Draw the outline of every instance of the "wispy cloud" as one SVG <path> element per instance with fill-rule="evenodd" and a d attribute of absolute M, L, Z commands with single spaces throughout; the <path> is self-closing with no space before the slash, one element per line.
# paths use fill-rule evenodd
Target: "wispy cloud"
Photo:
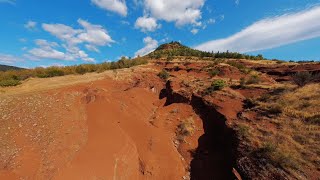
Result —
<path fill-rule="evenodd" d="M 125 0 L 91 0 L 91 2 L 100 8 L 103 9 L 117 13 L 123 16 L 127 16 L 128 12 L 126 11 L 128 11 Z"/>
<path fill-rule="evenodd" d="M 0 0 L 0 3 L 5 3 L 12 4 L 16 4 L 16 0 Z"/>
<path fill-rule="evenodd" d="M 35 30 L 37 25 L 37 22 L 33 21 L 28 21 L 24 26 L 26 29 L 31 30 Z"/>
<path fill-rule="evenodd" d="M 0 63 L 2 64 L 6 64 L 11 65 L 18 62 L 21 62 L 22 60 L 21 58 L 10 54 L 4 54 L 0 53 Z"/>
<path fill-rule="evenodd" d="M 152 38 L 148 36 L 149 37 L 144 38 L 143 41 L 145 45 L 146 46 L 136 52 L 135 55 L 135 57 L 139 56 L 143 56 L 151 52 L 157 48 L 158 46 L 158 41 L 153 39 Z"/>
<path fill-rule="evenodd" d="M 207 51 L 225 51 L 227 50 L 241 52 L 251 52 L 259 50 L 269 49 L 292 43 L 314 38 L 320 37 L 320 6 L 295 13 L 282 15 L 277 17 L 267 18 L 257 22 L 237 33 L 229 37 L 222 39 L 214 40 L 206 42 L 194 48 Z"/>

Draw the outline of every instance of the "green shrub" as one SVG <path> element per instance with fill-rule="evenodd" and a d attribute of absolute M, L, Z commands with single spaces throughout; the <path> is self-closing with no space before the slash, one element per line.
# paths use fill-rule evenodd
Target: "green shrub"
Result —
<path fill-rule="evenodd" d="M 158 75 L 158 77 L 159 77 L 164 80 L 167 80 L 170 76 L 170 75 L 167 71 L 163 69 Z"/>
<path fill-rule="evenodd" d="M 221 90 L 226 86 L 226 82 L 223 80 L 214 80 L 216 81 L 212 82 L 211 86 L 205 90 L 207 91 L 203 92 L 206 94 L 210 94 L 214 91 Z"/>
<path fill-rule="evenodd" d="M 16 86 L 20 84 L 21 84 L 20 80 L 12 79 L 7 79 L 5 80 L 0 80 L 0 85 L 1 87 Z"/>

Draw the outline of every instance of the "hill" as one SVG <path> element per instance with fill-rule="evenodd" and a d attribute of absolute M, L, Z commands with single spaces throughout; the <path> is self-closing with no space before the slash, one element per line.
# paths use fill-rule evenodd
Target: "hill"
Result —
<path fill-rule="evenodd" d="M 23 70 L 23 68 L 21 68 L 13 66 L 4 65 L 0 65 L 0 71 L 16 70 Z"/>
<path fill-rule="evenodd" d="M 181 44 L 182 43 L 174 41 L 169 43 L 160 45 L 156 50 L 147 55 L 148 57 L 157 59 L 164 58 L 172 59 L 173 56 L 190 56 L 202 58 L 210 57 L 211 58 L 221 58 L 238 59 L 242 59 L 261 60 L 265 58 L 260 54 L 256 56 L 238 53 L 236 52 L 228 52 L 230 51 L 224 52 L 207 52 L 194 49 L 191 48 Z"/>

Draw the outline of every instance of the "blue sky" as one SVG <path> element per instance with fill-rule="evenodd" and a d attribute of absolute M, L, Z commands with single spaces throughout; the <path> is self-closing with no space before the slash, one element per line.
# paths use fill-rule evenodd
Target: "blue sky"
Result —
<path fill-rule="evenodd" d="M 172 41 L 180 41 L 184 44 L 202 50 L 212 51 L 225 50 L 236 51 L 251 54 L 261 53 L 266 57 L 287 60 L 320 60 L 320 0 L 261 0 L 257 1 L 247 0 L 102 0 L 57 0 L 53 1 L 29 0 L 0 0 L 0 24 L 1 28 L 0 35 L 0 64 L 28 67 L 59 65 L 69 65 L 85 63 L 97 63 L 116 60 L 122 56 L 134 57 L 138 55 L 143 55 L 151 51 L 161 44 Z"/>

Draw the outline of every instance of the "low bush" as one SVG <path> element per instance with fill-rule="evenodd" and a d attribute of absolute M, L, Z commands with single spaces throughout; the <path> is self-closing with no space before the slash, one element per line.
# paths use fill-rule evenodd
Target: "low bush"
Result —
<path fill-rule="evenodd" d="M 209 70 L 208 74 L 212 77 L 214 77 L 220 74 L 220 70 L 216 69 L 212 69 L 214 70 Z"/>
<path fill-rule="evenodd" d="M 313 80 L 313 76 L 310 72 L 304 71 L 306 72 L 299 72 L 293 75 L 293 82 L 297 85 L 301 87 L 302 87 L 309 83 Z"/>
<path fill-rule="evenodd" d="M 194 121 L 192 117 L 191 117 L 187 119 L 186 118 L 183 122 L 182 120 L 178 126 L 177 131 L 177 138 L 180 142 L 184 142 L 185 141 L 185 137 L 188 136 L 192 135 L 192 132 L 193 134 L 195 128 Z"/>
<path fill-rule="evenodd" d="M 251 75 L 247 81 L 244 83 L 249 84 L 256 84 L 260 82 L 261 80 L 259 76 L 260 75 L 255 74 L 253 75 Z"/>
<path fill-rule="evenodd" d="M 16 86 L 20 84 L 21 84 L 20 80 L 12 79 L 8 79 L 6 80 L 0 80 L 0 85 L 1 87 Z"/>
<path fill-rule="evenodd" d="M 159 77 L 164 80 L 167 80 L 170 76 L 170 75 L 167 71 L 163 69 L 162 71 L 158 73 L 158 77 Z"/>
<path fill-rule="evenodd" d="M 216 81 L 212 82 L 211 86 L 205 90 L 204 95 L 206 95 L 210 94 L 215 91 L 220 90 L 221 90 L 226 86 L 226 82 L 223 80 L 214 80 Z"/>
<path fill-rule="evenodd" d="M 214 90 L 219 90 L 223 89 L 226 85 L 226 82 L 223 80 L 215 80 L 211 85 L 211 86 L 213 89 Z"/>
<path fill-rule="evenodd" d="M 276 114 L 281 114 L 283 110 L 283 107 L 279 104 L 272 104 L 267 108 L 267 112 L 271 114 L 278 115 Z"/>

